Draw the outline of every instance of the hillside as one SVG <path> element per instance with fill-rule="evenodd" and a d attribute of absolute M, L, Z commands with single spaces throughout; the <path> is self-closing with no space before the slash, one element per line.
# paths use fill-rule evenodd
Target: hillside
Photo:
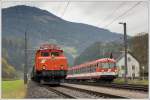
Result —
<path fill-rule="evenodd" d="M 135 56 L 140 63 L 141 68 L 143 65 L 145 68 L 145 74 L 148 75 L 148 34 L 147 33 L 145 34 L 138 35 L 134 37 L 130 40 L 129 39 L 130 46 L 131 52 L 132 50 L 133 55 L 135 55 Z"/>
<path fill-rule="evenodd" d="M 102 43 L 104 42 L 96 42 L 94 43 L 88 47 L 77 57 L 76 58 L 74 62 L 74 65 L 80 64 L 85 62 L 95 60 L 101 58 L 110 57 L 110 56 L 112 52 L 113 57 L 115 57 L 120 54 L 120 52 L 122 49 L 121 44 L 116 42 Z"/>
<path fill-rule="evenodd" d="M 24 33 L 27 28 L 27 31 L 29 39 L 29 43 L 36 47 L 37 46 L 42 42 L 45 41 L 50 41 L 48 42 L 54 41 L 64 46 L 68 46 L 76 49 L 79 53 L 86 47 L 90 44 L 91 44 L 97 41 L 109 41 L 118 40 L 121 35 L 119 34 L 113 33 L 105 29 L 95 27 L 90 25 L 79 23 L 74 23 L 66 21 L 44 10 L 39 9 L 34 7 L 25 6 L 21 5 L 22 6 L 18 6 L 7 8 L 2 10 L 2 20 L 3 18 L 2 24 L 2 28 L 3 36 L 14 36 L 18 38 L 23 37 L 24 37 Z"/>
<path fill-rule="evenodd" d="M 6 59 L 2 58 L 2 67 L 3 65 L 2 70 L 2 77 L 6 79 L 13 79 L 17 78 L 17 74 L 15 73 L 17 73 L 14 67 L 9 64 Z"/>

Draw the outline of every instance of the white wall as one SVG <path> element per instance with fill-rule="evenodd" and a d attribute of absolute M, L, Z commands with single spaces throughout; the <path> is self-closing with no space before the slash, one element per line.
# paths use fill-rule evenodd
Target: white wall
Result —
<path fill-rule="evenodd" d="M 135 73 L 135 77 L 139 77 L 140 75 L 140 65 L 138 61 L 132 56 L 128 53 L 127 56 L 127 64 L 128 68 L 127 66 L 128 72 L 127 73 L 127 77 L 133 77 L 133 75 L 131 74 Z M 123 75 L 125 72 L 125 70 L 122 70 L 121 66 L 124 66 L 124 56 L 119 60 L 118 60 L 116 64 L 119 68 L 119 75 L 118 73 L 119 77 L 123 77 Z M 135 69 L 132 69 L 132 66 L 135 66 Z M 128 59 L 129 57 L 130 59 L 131 60 Z"/>

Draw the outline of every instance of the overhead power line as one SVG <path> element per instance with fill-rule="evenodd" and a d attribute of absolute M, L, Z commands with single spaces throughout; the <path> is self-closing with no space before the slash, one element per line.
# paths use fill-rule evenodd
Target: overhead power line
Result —
<path fill-rule="evenodd" d="M 67 5 L 65 7 L 63 12 L 61 16 L 62 18 L 64 16 L 69 6 L 70 2 L 69 0 L 68 0 Z"/>
<path fill-rule="evenodd" d="M 116 9 L 112 11 L 114 12 L 111 13 L 102 20 L 101 22 L 96 25 L 98 25 L 109 18 L 111 18 L 109 17 L 113 15 L 124 5 L 126 4 L 123 2 L 117 7 L 116 8 Z"/>
<path fill-rule="evenodd" d="M 139 1 L 141 2 L 138 2 L 126 11 L 124 13 L 117 17 L 108 24 L 103 27 L 105 28 L 107 27 L 117 20 L 128 13 L 130 11 L 133 9 L 143 1 Z"/>

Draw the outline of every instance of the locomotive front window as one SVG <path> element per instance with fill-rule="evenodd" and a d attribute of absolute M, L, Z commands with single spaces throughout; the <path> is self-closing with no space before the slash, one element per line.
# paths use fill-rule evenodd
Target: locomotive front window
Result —
<path fill-rule="evenodd" d="M 49 53 L 47 52 L 41 52 L 41 56 L 45 57 L 49 56 Z"/>
<path fill-rule="evenodd" d="M 105 68 L 111 68 L 115 67 L 115 63 L 102 63 L 102 67 Z"/>
<path fill-rule="evenodd" d="M 102 68 L 109 68 L 108 64 L 106 63 L 102 63 Z"/>
<path fill-rule="evenodd" d="M 59 52 L 51 52 L 51 56 L 59 56 Z"/>
<path fill-rule="evenodd" d="M 115 63 L 109 63 L 109 67 L 111 68 L 115 67 Z"/>

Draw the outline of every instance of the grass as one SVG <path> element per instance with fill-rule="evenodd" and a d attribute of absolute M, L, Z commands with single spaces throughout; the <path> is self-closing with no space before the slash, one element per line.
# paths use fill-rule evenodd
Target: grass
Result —
<path fill-rule="evenodd" d="M 26 93 L 26 84 L 25 86 L 23 80 L 14 80 L 12 81 L 2 81 L 2 98 L 9 98 L 16 99 L 17 98 L 21 99 L 25 97 Z"/>
<path fill-rule="evenodd" d="M 133 84 L 144 85 L 148 85 L 149 83 L 149 81 L 145 79 L 145 80 L 136 79 L 132 80 L 129 80 L 128 78 L 128 84 Z M 114 80 L 113 83 L 118 83 L 123 84 L 124 83 L 124 79 L 122 78 L 118 78 Z"/>

